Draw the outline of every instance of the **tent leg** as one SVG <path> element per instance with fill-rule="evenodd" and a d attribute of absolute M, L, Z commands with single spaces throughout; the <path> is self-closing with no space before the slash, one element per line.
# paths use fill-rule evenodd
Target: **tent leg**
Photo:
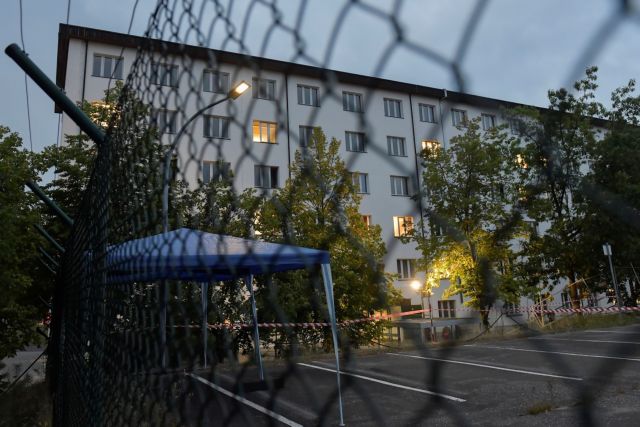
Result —
<path fill-rule="evenodd" d="M 252 314 L 253 321 L 254 327 L 254 342 L 256 362 L 257 362 L 259 371 L 259 377 L 262 382 L 264 379 L 264 373 L 261 354 L 260 347 L 260 343 L 256 304 L 255 299 L 253 287 L 253 275 L 248 275 L 245 279 L 246 284 L 250 294 Z"/>
<path fill-rule="evenodd" d="M 333 292 L 333 286 L 330 264 L 322 264 L 321 266 L 323 279 L 327 301 L 328 310 L 331 324 L 333 342 L 336 366 L 336 376 L 338 395 L 340 426 L 344 426 L 343 404 L 342 400 L 340 374 L 339 349 L 335 308 Z"/>
<path fill-rule="evenodd" d="M 201 300 L 202 316 L 201 323 L 203 346 L 203 367 L 207 369 L 207 350 L 208 328 L 208 316 L 207 318 L 208 310 L 208 283 L 204 282 L 201 285 Z"/>
<path fill-rule="evenodd" d="M 160 305 L 160 355 L 161 355 L 160 359 L 162 369 L 166 368 L 166 348 L 167 344 L 166 333 L 167 313 L 168 295 L 168 285 L 166 281 L 167 280 L 163 280 L 160 285 L 161 300 Z"/>

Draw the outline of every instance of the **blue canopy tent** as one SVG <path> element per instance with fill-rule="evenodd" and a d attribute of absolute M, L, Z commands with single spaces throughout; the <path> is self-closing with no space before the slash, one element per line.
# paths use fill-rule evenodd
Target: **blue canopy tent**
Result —
<path fill-rule="evenodd" d="M 340 422 L 343 425 L 343 412 L 341 394 L 339 356 L 336 319 L 331 272 L 329 261 L 329 253 L 325 251 L 214 234 L 186 228 L 182 228 L 172 231 L 129 241 L 109 247 L 107 256 L 108 274 L 108 282 L 114 284 L 120 283 L 161 281 L 170 279 L 202 282 L 203 337 L 205 345 L 205 353 L 204 362 L 206 367 L 207 307 L 207 287 L 209 282 L 244 278 L 251 300 L 256 358 L 261 378 L 264 379 L 260 349 L 257 313 L 252 283 L 253 275 L 303 269 L 316 265 L 321 267 L 335 353 Z M 162 351 L 165 351 L 166 344 L 165 340 L 167 296 L 165 285 L 164 300 L 161 309 L 160 326 Z"/>

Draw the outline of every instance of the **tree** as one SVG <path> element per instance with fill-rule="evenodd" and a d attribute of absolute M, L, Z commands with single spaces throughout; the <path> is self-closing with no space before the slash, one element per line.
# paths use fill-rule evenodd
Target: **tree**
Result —
<path fill-rule="evenodd" d="M 49 274 L 38 261 L 38 245 L 42 243 L 33 226 L 39 222 L 39 213 L 34 195 L 24 190 L 26 180 L 38 180 L 34 171 L 31 153 L 22 148 L 22 139 L 6 127 L 0 126 L 0 222 L 2 226 L 2 239 L 0 239 L 0 287 L 2 291 L 0 302 L 0 360 L 12 355 L 37 339 L 36 329 L 37 323 L 43 320 L 47 312 L 47 306 L 38 299 L 50 293 L 47 282 L 36 280 Z"/>
<path fill-rule="evenodd" d="M 581 213 L 584 217 L 584 230 L 578 243 L 583 258 L 591 261 L 584 266 L 583 275 L 596 278 L 594 288 L 600 290 L 611 288 L 609 268 L 602 251 L 602 244 L 608 242 L 613 246 L 615 264 L 621 268 L 616 268 L 616 275 L 619 283 L 628 282 L 630 291 L 628 296 L 623 292 L 622 298 L 625 305 L 637 305 L 640 294 L 639 268 L 640 238 L 640 168 L 640 127 L 640 97 L 634 96 L 635 81 L 631 80 L 627 85 L 617 89 L 611 94 L 612 108 L 606 115 L 609 120 L 604 138 L 595 144 L 591 151 L 591 167 L 582 183 L 581 189 L 587 202 L 581 205 Z M 601 289 L 596 288 L 602 283 Z"/>
<path fill-rule="evenodd" d="M 421 154 L 424 169 L 423 180 L 426 213 L 423 220 L 431 231 L 424 237 L 414 232 L 413 238 L 424 256 L 418 265 L 427 272 L 428 287 L 437 286 L 440 278 L 450 278 L 451 286 L 444 292 L 447 297 L 461 292 L 469 300 L 466 304 L 481 311 L 483 324 L 488 327 L 488 311 L 498 297 L 512 301 L 516 294 L 516 283 L 511 266 L 514 255 L 510 242 L 521 231 L 521 217 L 518 210 L 519 196 L 516 174 L 518 163 L 514 154 L 516 150 L 516 141 L 508 137 L 502 127 L 496 127 L 484 132 L 480 131 L 478 118 L 466 123 L 464 133 L 451 139 L 450 147 L 446 149 L 434 144 L 427 146 Z"/>
<path fill-rule="evenodd" d="M 266 201 L 260 213 L 257 229 L 263 239 L 330 251 L 337 316 L 340 320 L 366 317 L 372 310 L 385 307 L 390 294 L 390 286 L 382 268 L 382 259 L 386 251 L 379 226 L 367 226 L 358 211 L 360 199 L 354 188 L 350 174 L 339 155 L 340 140 L 333 138 L 329 142 L 320 128 L 315 128 L 307 146 L 297 152 L 291 167 L 291 176 L 282 189 Z M 319 271 L 311 269 L 306 271 L 275 275 L 272 282 L 264 283 L 260 291 L 262 309 L 261 316 L 269 315 L 276 319 L 298 322 L 325 321 L 324 293 L 321 284 Z M 350 330 L 352 342 L 357 345 L 369 341 L 380 332 L 378 325 L 363 325 Z M 309 330 L 300 332 L 298 337 L 310 344 L 327 337 Z M 330 346 L 330 340 L 324 339 L 324 344 Z"/>
<path fill-rule="evenodd" d="M 583 278 L 585 262 L 592 262 L 584 259 L 576 244 L 584 232 L 585 220 L 583 205 L 585 200 L 580 190 L 582 180 L 588 167 L 590 151 L 596 142 L 598 133 L 592 119 L 603 114 L 603 106 L 594 100 L 597 86 L 597 68 L 593 67 L 586 70 L 586 77 L 574 84 L 575 95 L 564 89 L 548 91 L 549 107 L 544 110 L 525 108 L 517 110 L 522 147 L 518 154 L 526 166 L 519 170 L 523 196 L 527 205 L 527 215 L 536 222 L 549 225 L 540 235 L 534 235 L 524 243 L 524 253 L 527 260 L 523 271 L 537 280 L 543 278 L 542 285 L 552 287 L 563 280 L 567 281 L 570 298 L 574 307 L 580 307 L 578 279 Z"/>

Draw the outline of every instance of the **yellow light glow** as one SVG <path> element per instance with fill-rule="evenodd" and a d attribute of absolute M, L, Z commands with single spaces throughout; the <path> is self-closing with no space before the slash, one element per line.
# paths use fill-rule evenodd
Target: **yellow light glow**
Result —
<path fill-rule="evenodd" d="M 416 291 L 420 290 L 422 288 L 422 284 L 417 280 L 413 280 L 410 285 L 412 289 L 413 289 Z"/>
<path fill-rule="evenodd" d="M 250 86 L 247 82 L 243 81 L 242 81 L 236 85 L 230 92 L 229 95 L 231 98 L 235 99 L 241 95 L 245 92 L 250 88 Z"/>

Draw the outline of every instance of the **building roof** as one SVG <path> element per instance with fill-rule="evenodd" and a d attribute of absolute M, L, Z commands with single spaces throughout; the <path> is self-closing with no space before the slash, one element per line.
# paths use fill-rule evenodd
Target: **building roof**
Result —
<path fill-rule="evenodd" d="M 208 61 L 214 58 L 219 62 L 263 70 L 279 72 L 290 75 L 295 75 L 362 86 L 436 98 L 442 98 L 446 97 L 448 101 L 463 103 L 486 108 L 498 108 L 502 107 L 511 108 L 524 105 L 516 103 L 438 88 L 424 86 L 323 68 L 231 52 L 137 36 L 72 25 L 60 24 L 59 29 L 56 80 L 57 85 L 64 89 L 65 87 L 69 39 L 76 39 L 113 45 L 122 47 L 147 50 L 160 52 L 164 54 L 183 55 L 193 58 Z"/>

